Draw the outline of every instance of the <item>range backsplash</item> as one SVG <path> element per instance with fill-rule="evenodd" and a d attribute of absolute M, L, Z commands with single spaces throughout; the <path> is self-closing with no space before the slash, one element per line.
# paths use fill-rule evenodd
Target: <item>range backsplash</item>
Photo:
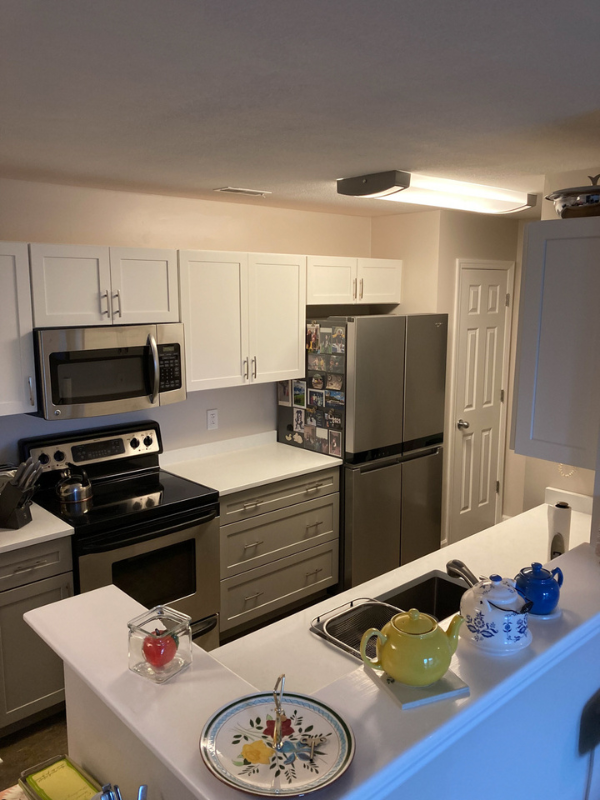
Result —
<path fill-rule="evenodd" d="M 278 442 L 341 458 L 344 456 L 344 427 L 346 388 L 346 325 L 344 319 L 317 319 L 306 323 L 306 378 L 278 382 L 276 386 L 278 409 Z"/>

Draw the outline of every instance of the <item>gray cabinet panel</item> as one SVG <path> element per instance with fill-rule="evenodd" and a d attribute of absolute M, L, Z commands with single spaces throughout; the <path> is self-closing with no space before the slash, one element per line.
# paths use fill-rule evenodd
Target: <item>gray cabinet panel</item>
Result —
<path fill-rule="evenodd" d="M 23 620 L 23 615 L 33 609 L 65 598 L 73 594 L 73 581 L 71 573 L 59 575 L 0 593 L 0 728 L 4 727 L 60 702 L 64 699 L 62 661 Z"/>

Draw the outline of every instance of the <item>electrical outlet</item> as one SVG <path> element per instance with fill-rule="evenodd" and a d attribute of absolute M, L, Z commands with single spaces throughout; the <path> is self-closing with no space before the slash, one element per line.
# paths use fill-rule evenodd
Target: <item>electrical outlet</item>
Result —
<path fill-rule="evenodd" d="M 600 690 L 598 690 L 588 701 L 584 707 L 581 715 L 579 743 L 579 753 L 582 755 L 590 751 L 595 749 L 600 742 Z"/>
<path fill-rule="evenodd" d="M 207 410 L 207 430 L 217 430 L 219 426 L 218 425 L 218 409 L 213 409 L 211 410 Z"/>

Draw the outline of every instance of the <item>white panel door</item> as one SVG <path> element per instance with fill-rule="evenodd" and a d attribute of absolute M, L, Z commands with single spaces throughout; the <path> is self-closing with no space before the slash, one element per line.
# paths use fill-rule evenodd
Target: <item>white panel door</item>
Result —
<path fill-rule="evenodd" d="M 39 327 L 57 327 L 112 324 L 110 305 L 110 293 L 111 285 L 110 274 L 109 251 L 108 247 L 30 244 L 34 326 Z"/>
<path fill-rule="evenodd" d="M 9 415 L 34 411 L 36 407 L 34 359 L 33 352 L 32 317 L 28 251 L 26 243 L 0 243 L 0 296 L 1 300 L 0 327 L 0 363 L 2 367 L 2 380 L 0 380 L 0 415 Z"/>
<path fill-rule="evenodd" d="M 358 285 L 357 292 L 357 302 L 365 304 L 374 303 L 390 303 L 397 304 L 401 302 L 401 286 L 402 260 L 366 258 L 359 258 L 357 274 Z"/>
<path fill-rule="evenodd" d="M 518 392 L 516 410 L 515 449 L 518 453 L 574 466 L 595 469 L 600 415 L 600 315 L 598 310 L 600 295 L 600 218 L 532 222 L 527 229 L 519 328 Z"/>
<path fill-rule="evenodd" d="M 186 353 L 187 391 L 242 385 L 249 380 L 248 342 L 248 257 L 246 253 L 194 251 L 180 251 L 181 310 L 185 333 Z"/>
<path fill-rule="evenodd" d="M 250 376 L 252 382 L 269 382 L 292 378 L 303 377 L 305 373 L 306 256 L 266 254 L 249 254 L 249 336 Z"/>
<path fill-rule="evenodd" d="M 135 324 L 179 322 L 179 302 L 177 256 L 177 250 L 144 249 L 136 248 L 114 248 L 110 247 L 111 283 L 112 287 L 111 298 L 112 312 L 114 324 Z"/>
<path fill-rule="evenodd" d="M 496 521 L 496 485 L 499 469 L 498 463 L 506 315 L 507 271 L 502 269 L 463 269 L 461 273 L 458 324 L 458 336 L 455 414 L 453 437 L 453 477 L 451 531 L 451 540 L 455 541 L 494 525 Z"/>
<path fill-rule="evenodd" d="M 357 258 L 307 256 L 307 304 L 344 304 L 353 303 L 357 296 L 357 280 L 356 276 L 357 264 Z"/>

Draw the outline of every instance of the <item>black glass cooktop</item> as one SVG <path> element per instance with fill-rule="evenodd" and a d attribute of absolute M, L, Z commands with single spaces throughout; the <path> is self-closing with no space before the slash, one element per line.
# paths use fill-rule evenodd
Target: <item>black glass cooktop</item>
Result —
<path fill-rule="evenodd" d="M 77 534 L 108 532 L 138 523 L 152 521 L 211 508 L 218 507 L 218 491 L 172 474 L 161 468 L 136 475 L 93 481 L 93 497 L 86 503 L 63 503 L 52 486 L 36 492 L 34 499 L 36 503 L 62 519 L 74 528 Z"/>

